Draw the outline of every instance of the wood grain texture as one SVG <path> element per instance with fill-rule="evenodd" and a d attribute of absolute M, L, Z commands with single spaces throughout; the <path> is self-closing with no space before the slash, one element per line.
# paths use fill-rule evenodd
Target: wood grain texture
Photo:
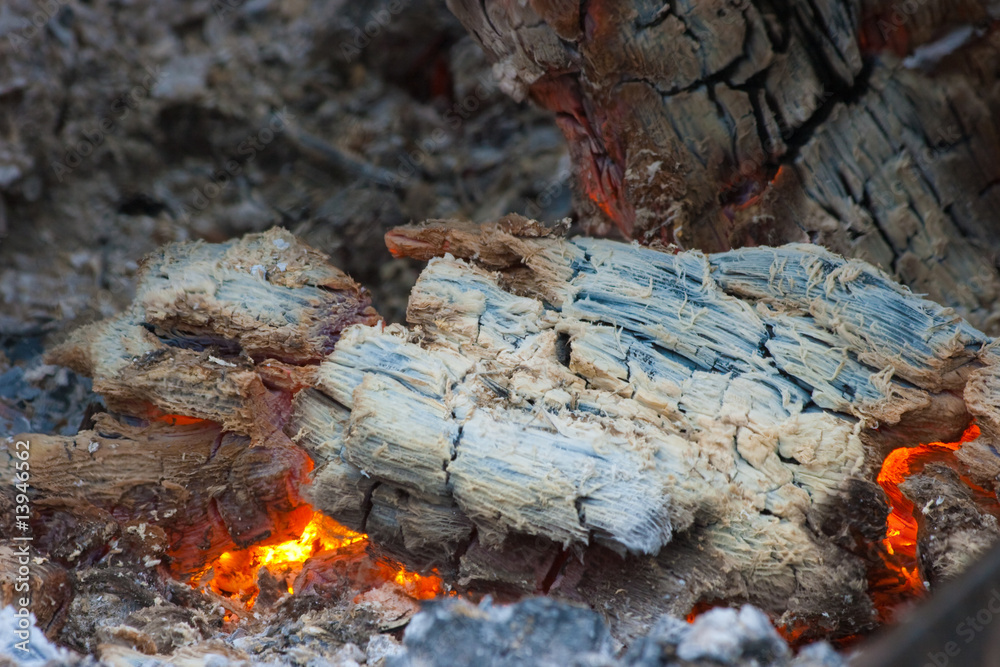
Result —
<path fill-rule="evenodd" d="M 269 421 L 259 416 L 282 410 L 280 393 L 311 384 L 313 367 L 332 349 L 342 329 L 352 323 L 373 323 L 379 320 L 364 289 L 328 263 L 328 257 L 303 244 L 286 231 L 277 229 L 221 244 L 172 244 L 144 260 L 138 279 L 137 294 L 130 309 L 117 318 L 80 329 L 48 354 L 48 360 L 95 378 L 95 387 L 113 411 L 145 417 L 174 414 L 216 421 L 231 431 L 253 436 Z"/>
<path fill-rule="evenodd" d="M 290 351 L 268 349 L 264 359 L 239 354 L 243 315 L 207 320 L 197 334 L 165 340 L 140 326 L 153 351 L 126 357 L 138 329 L 121 318 L 95 325 L 64 346 L 129 415 L 101 417 L 96 428 L 69 439 L 41 436 L 38 499 L 64 508 L 76 498 L 81 510 L 68 512 L 70 529 L 97 534 L 104 515 L 154 526 L 171 552 L 204 563 L 222 549 L 284 534 L 308 504 L 371 538 L 373 547 L 420 569 L 435 568 L 451 582 L 504 595 L 546 592 L 582 601 L 606 612 L 619 636 L 631 636 L 664 611 L 684 615 L 697 601 L 750 601 L 787 623 L 810 624 L 825 614 L 821 634 L 844 635 L 872 628 L 874 620 L 866 575 L 884 532 L 888 505 L 874 478 L 889 450 L 933 440 L 955 440 L 975 416 L 984 436 L 958 453 L 979 485 L 997 474 L 996 343 L 956 314 L 903 288 L 875 267 L 810 245 L 749 248 L 714 254 L 664 251 L 605 240 L 567 238 L 530 220 L 511 215 L 482 227 L 439 220 L 394 230 L 387 240 L 393 252 L 430 259 L 409 297 L 408 327 L 371 322 L 353 299 L 343 299 L 335 341 L 317 365 L 295 326 L 323 301 L 257 299 L 307 311 L 288 313 Z M 164 260 L 180 276 L 197 255 L 182 247 Z M 177 409 L 211 420 L 173 426 L 162 412 Z M 200 309 L 177 310 L 175 332 L 201 317 Z M 945 549 L 925 567 L 953 571 Z M 189 303 L 190 279 L 169 302 Z M 265 282 L 258 289 L 288 295 L 284 285 Z M 131 317 L 153 298 L 141 291 Z"/>
<path fill-rule="evenodd" d="M 603 234 L 615 227 L 626 237 L 647 243 L 656 239 L 712 253 L 745 246 L 808 242 L 873 263 L 991 334 L 1000 331 L 997 211 L 1000 207 L 1000 124 L 1000 35 L 997 3 L 812 1 L 679 2 L 592 0 L 583 4 L 532 0 L 449 0 L 449 6 L 492 58 L 502 87 L 518 99 L 528 98 L 554 112 L 569 145 L 577 178 L 577 206 L 591 231 Z M 950 49 L 936 41 L 958 38 Z"/>
<path fill-rule="evenodd" d="M 67 567 L 87 566 L 102 560 L 115 562 L 114 553 L 124 553 L 117 561 L 137 561 L 140 567 L 154 567 L 162 562 L 182 578 L 202 571 L 223 552 L 261 542 L 277 543 L 298 536 L 313 513 L 298 491 L 313 464 L 300 448 L 275 442 L 254 447 L 248 437 L 225 432 L 215 423 L 205 422 L 183 426 L 158 423 L 135 426 L 99 414 L 95 428 L 72 437 L 36 435 L 20 436 L 31 443 L 31 494 L 34 546 Z M 0 469 L 12 475 L 15 460 L 7 443 L 0 443 Z M 5 492 L 0 499 L 5 508 L 12 507 L 12 498 Z"/>
<path fill-rule="evenodd" d="M 432 258 L 411 294 L 408 316 L 412 327 L 352 328 L 320 367 L 316 391 L 297 399 L 291 423 L 300 442 L 321 442 L 325 459 L 314 475 L 370 483 L 371 516 L 385 513 L 380 496 L 389 485 L 399 497 L 459 512 L 476 527 L 472 544 L 440 552 L 439 566 L 456 568 L 460 579 L 481 580 L 485 562 L 515 561 L 530 537 L 542 568 L 559 549 L 575 554 L 559 574 L 561 585 L 597 605 L 613 583 L 631 595 L 648 582 L 632 609 L 682 611 L 698 598 L 747 599 L 789 617 L 833 608 L 843 631 L 866 624 L 864 562 L 837 545 L 837 531 L 870 531 L 866 515 L 831 518 L 882 494 L 869 486 L 887 449 L 908 443 L 907 422 L 919 423 L 923 440 L 949 437 L 971 419 L 958 395 L 970 380 L 992 369 L 986 350 L 991 340 L 948 309 L 914 295 L 871 266 L 809 245 L 746 249 L 706 256 L 696 252 L 673 254 L 608 241 L 558 238 L 510 217 L 480 229 L 440 222 L 398 229 L 388 235 L 390 248 Z M 521 575 L 502 575 L 535 587 L 545 576 L 525 566 Z M 338 422 L 334 430 L 311 417 L 320 402 Z M 627 575 L 609 573 L 624 562 Z M 319 500 L 321 483 L 310 492 Z"/>

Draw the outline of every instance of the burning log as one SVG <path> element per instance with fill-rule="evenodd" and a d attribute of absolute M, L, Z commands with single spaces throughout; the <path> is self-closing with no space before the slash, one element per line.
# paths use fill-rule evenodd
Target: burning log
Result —
<path fill-rule="evenodd" d="M 325 256 L 278 230 L 222 244 L 179 244 L 144 260 L 132 309 L 115 319 L 78 330 L 71 339 L 51 352 L 48 360 L 95 378 L 95 391 L 101 393 L 110 409 L 126 414 L 154 418 L 169 414 L 215 421 L 227 430 L 258 438 L 275 438 L 273 430 L 255 430 L 280 417 L 260 418 L 282 409 L 280 395 L 311 383 L 311 367 L 332 350 L 341 330 L 354 323 L 373 324 L 379 320 L 365 291 L 342 272 L 326 263 Z"/>
<path fill-rule="evenodd" d="M 811 242 L 896 272 L 903 283 L 956 310 L 984 331 L 997 331 L 1000 278 L 996 262 L 1000 135 L 998 15 L 995 4 L 966 2 L 847 2 L 840 0 L 788 3 L 711 1 L 676 4 L 593 0 L 584 4 L 546 0 L 449 0 L 449 6 L 493 60 L 503 88 L 517 99 L 529 98 L 555 113 L 573 157 L 579 192 L 577 201 L 594 232 L 605 233 L 614 226 L 628 239 L 659 240 L 714 253 L 744 246 Z"/>
<path fill-rule="evenodd" d="M 964 571 L 986 553 L 998 540 L 1000 529 L 997 520 L 996 496 L 982 498 L 989 506 L 989 511 L 980 506 L 973 491 L 952 468 L 939 464 L 929 464 L 922 472 L 910 476 L 900 487 L 910 500 L 921 508 L 919 515 L 922 521 L 919 531 L 918 551 L 924 576 L 933 584 L 952 578 Z"/>
<path fill-rule="evenodd" d="M 957 441 L 975 417 L 983 433 L 962 456 L 970 479 L 987 479 L 997 467 L 985 448 L 1000 432 L 996 394 L 989 393 L 999 368 L 990 339 L 948 310 L 912 294 L 872 266 L 806 244 L 709 254 L 667 252 L 595 239 L 566 239 L 527 219 L 511 216 L 483 228 L 443 222 L 397 229 L 386 238 L 394 254 L 432 258 L 410 296 L 407 327 L 377 323 L 359 288 L 285 233 L 274 231 L 222 246 L 172 246 L 148 264 L 133 308 L 121 318 L 91 326 L 52 354 L 90 374 L 121 417 L 100 416 L 94 429 L 69 440 L 30 435 L 39 451 L 35 503 L 59 503 L 76 516 L 106 513 L 129 527 L 140 521 L 162 532 L 173 571 L 190 573 L 233 549 L 301 530 L 316 509 L 370 540 L 377 552 L 462 586 L 509 595 L 542 592 L 579 600 L 605 612 L 619 637 L 640 635 L 664 611 L 681 617 L 697 604 L 753 602 L 798 636 L 847 636 L 870 629 L 879 617 L 871 571 L 909 586 L 918 564 L 898 572 L 879 557 L 889 505 L 875 480 L 889 451 L 933 440 Z M 283 580 L 297 590 L 324 581 L 319 556 L 335 563 L 337 546 L 303 539 L 302 553 L 315 559 Z M 955 570 L 950 550 L 921 548 L 925 573 Z M 237 550 L 229 562 L 261 563 Z M 991 524 L 982 516 L 979 535 L 988 542 Z"/>
<path fill-rule="evenodd" d="M 281 541 L 298 536 L 313 514 L 297 491 L 313 463 L 280 432 L 292 391 L 311 383 L 316 362 L 332 349 L 342 328 L 354 323 L 372 324 L 378 320 L 363 289 L 290 234 L 276 230 L 226 244 L 179 244 L 144 260 L 134 306 L 117 318 L 81 329 L 50 353 L 50 360 L 91 376 L 110 410 L 125 416 L 98 415 L 93 428 L 70 438 L 38 435 L 29 437 L 36 524 L 47 552 L 68 564 L 91 563 L 107 555 L 109 547 L 131 530 L 144 535 L 135 557 L 157 564 L 167 550 L 176 575 L 188 575 L 201 570 L 225 551 L 268 540 Z M 85 526 L 107 527 L 88 541 L 64 542 L 65 535 L 83 535 Z"/>
<path fill-rule="evenodd" d="M 168 556 L 176 576 L 189 576 L 204 569 L 223 552 L 267 540 L 278 543 L 298 536 L 313 514 L 311 508 L 303 502 L 298 491 L 312 464 L 299 447 L 272 441 L 265 447 L 253 445 L 249 437 L 223 432 L 219 425 L 205 421 L 185 425 L 156 422 L 134 426 L 99 414 L 94 428 L 72 437 L 33 435 L 21 439 L 30 442 L 34 514 L 32 521 L 36 547 L 65 566 L 90 565 L 117 552 L 150 568 Z"/>

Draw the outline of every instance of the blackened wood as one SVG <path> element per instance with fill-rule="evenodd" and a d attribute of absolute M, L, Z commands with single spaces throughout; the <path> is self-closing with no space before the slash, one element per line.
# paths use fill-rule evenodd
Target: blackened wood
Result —
<path fill-rule="evenodd" d="M 819 243 L 836 252 L 870 261 L 991 333 L 1000 330 L 998 255 L 1000 192 L 1000 86 L 1000 37 L 996 9 L 976 2 L 857 2 L 846 0 L 671 3 L 607 0 L 578 3 L 544 0 L 449 0 L 449 6 L 492 58 L 502 87 L 517 99 L 529 98 L 554 112 L 569 145 L 577 177 L 578 205 L 594 232 L 604 233 L 614 225 L 627 237 L 647 242 L 657 239 L 708 252 L 797 241 Z"/>

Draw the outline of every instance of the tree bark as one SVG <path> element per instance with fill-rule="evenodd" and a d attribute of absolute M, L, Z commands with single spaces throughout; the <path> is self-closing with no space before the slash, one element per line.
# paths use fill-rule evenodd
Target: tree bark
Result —
<path fill-rule="evenodd" d="M 1000 330 L 1000 222 L 1000 51 L 996 3 L 812 1 L 726 0 L 675 3 L 539 0 L 449 0 L 449 6 L 496 62 L 495 69 L 507 91 L 553 111 L 570 147 L 578 178 L 578 205 L 593 232 L 607 233 L 613 224 L 627 238 L 664 241 L 709 252 L 795 241 L 817 243 L 843 255 L 868 260 L 992 334 Z"/>

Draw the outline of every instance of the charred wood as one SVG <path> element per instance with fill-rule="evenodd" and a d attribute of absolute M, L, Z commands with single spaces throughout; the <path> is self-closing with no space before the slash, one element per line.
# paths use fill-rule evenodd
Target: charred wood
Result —
<path fill-rule="evenodd" d="M 826 615 L 822 634 L 844 635 L 866 630 L 874 623 L 866 573 L 872 554 L 857 545 L 884 528 L 886 505 L 873 481 L 884 456 L 894 447 L 952 437 L 976 417 L 983 427 L 982 445 L 996 442 L 995 396 L 983 392 L 997 374 L 991 339 L 949 310 L 913 294 L 870 265 L 807 244 L 710 254 L 667 252 L 603 240 L 567 239 L 527 219 L 511 216 L 481 228 L 441 221 L 395 230 L 387 239 L 393 252 L 431 258 L 410 296 L 407 327 L 376 324 L 359 288 L 341 281 L 349 297 L 309 289 L 305 276 L 337 275 L 291 239 L 274 231 L 225 246 L 167 249 L 128 315 L 84 330 L 55 353 L 95 377 L 130 417 L 98 417 L 96 430 L 68 439 L 39 436 L 39 503 L 79 501 L 81 526 L 98 526 L 105 511 L 126 527 L 139 520 L 162 532 L 168 555 L 190 572 L 223 550 L 291 532 L 299 507 L 313 507 L 372 538 L 374 549 L 419 568 L 435 568 L 455 582 L 507 595 L 546 591 L 603 609 L 618 636 L 636 636 L 664 611 L 683 616 L 698 601 L 752 602 L 790 626 Z M 254 281 L 255 308 L 278 304 L 288 312 L 261 314 L 275 326 L 263 344 L 241 302 L 219 300 L 219 251 L 227 282 Z M 303 258 L 297 278 L 272 269 L 286 263 L 282 250 Z M 151 319 L 171 322 L 171 337 L 134 324 Z M 307 323 L 330 308 L 338 309 L 333 329 Z M 177 409 L 206 421 L 168 424 Z M 143 354 L 124 355 L 138 340 L 151 347 Z M 177 288 L 157 275 L 180 276 Z"/>
<path fill-rule="evenodd" d="M 998 79 L 1000 72 L 996 3 L 957 2 L 900 3 L 831 1 L 786 3 L 714 1 L 677 4 L 596 0 L 586 3 L 449 0 L 449 6 L 491 57 L 502 87 L 517 99 L 529 98 L 555 113 L 573 156 L 578 186 L 577 202 L 596 233 L 616 226 L 625 237 L 645 242 L 661 240 L 714 253 L 744 246 L 809 242 L 874 263 L 989 332 L 998 331 L 997 221 L 1000 141 Z"/>

